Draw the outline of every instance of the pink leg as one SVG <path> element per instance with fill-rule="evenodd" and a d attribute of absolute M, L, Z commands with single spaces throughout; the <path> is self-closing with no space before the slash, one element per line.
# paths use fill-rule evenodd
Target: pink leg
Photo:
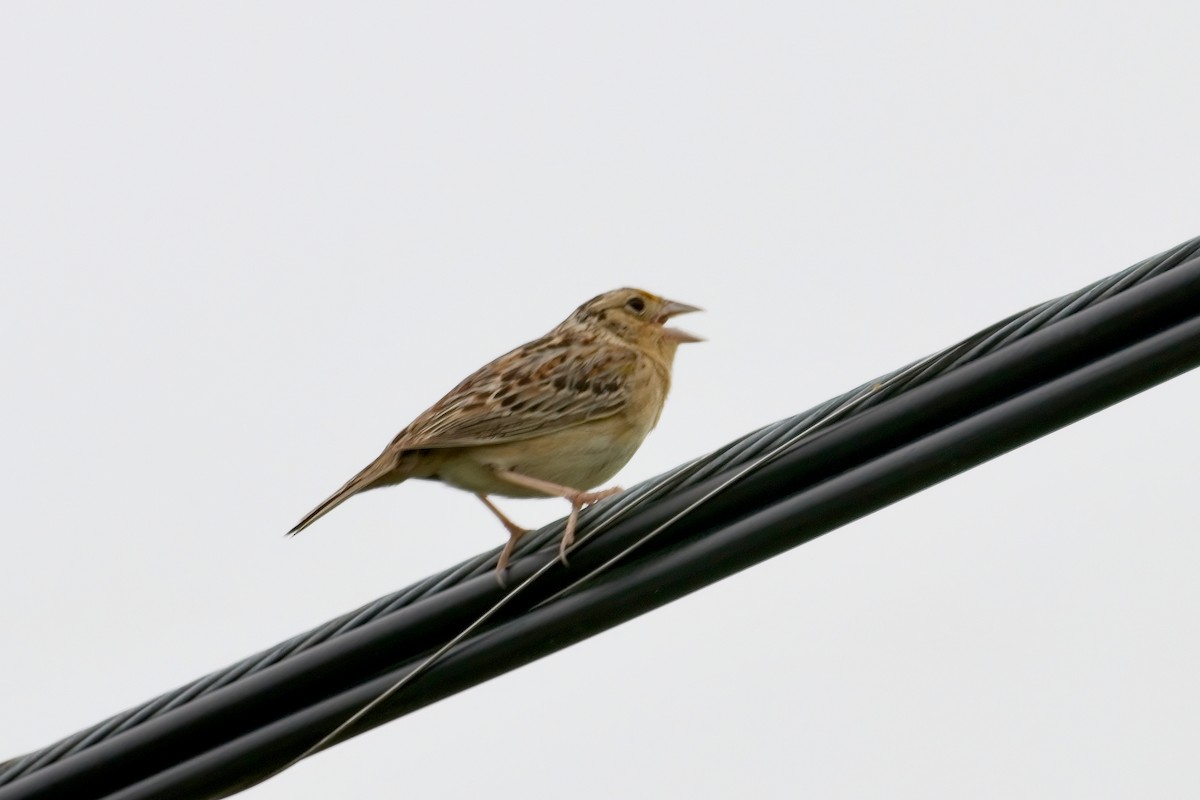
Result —
<path fill-rule="evenodd" d="M 562 497 L 571 503 L 571 509 L 559 550 L 559 557 L 563 564 L 567 565 L 566 552 L 573 543 L 578 513 L 581 508 L 623 491 L 619 486 L 594 492 L 583 491 L 528 476 L 509 470 L 496 470 L 497 475 L 517 485 L 543 492 L 548 495 Z"/>
<path fill-rule="evenodd" d="M 498 559 L 496 570 L 497 579 L 502 587 L 505 586 L 504 573 L 512 553 L 520 538 L 528 531 L 510 520 L 485 494 L 477 494 L 476 495 L 494 515 L 495 514 L 509 532 L 509 538 Z"/>

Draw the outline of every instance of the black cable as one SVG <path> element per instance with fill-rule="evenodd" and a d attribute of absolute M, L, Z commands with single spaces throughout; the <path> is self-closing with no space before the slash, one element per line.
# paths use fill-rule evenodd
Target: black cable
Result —
<path fill-rule="evenodd" d="M 138 725 L 322 643 L 474 575 L 489 571 L 499 550 L 487 552 L 275 646 L 108 719 L 52 745 L 0 765 L 0 786 Z M 1200 237 L 1143 261 L 1123 271 L 1070 294 L 1016 314 L 927 360 L 920 371 L 863 404 L 863 408 L 1024 336 L 1052 322 L 1171 269 L 1200 251 Z M 893 373 L 804 413 L 755 431 L 700 460 L 639 485 L 599 507 L 586 510 L 581 518 L 581 531 L 623 515 L 646 502 L 698 482 L 725 469 L 747 463 L 826 415 L 868 386 L 893 377 Z M 560 536 L 562 528 L 560 521 L 524 538 L 517 555 L 534 552 Z"/>
<path fill-rule="evenodd" d="M 789 420 L 749 436 L 712 456 L 639 488 L 643 497 L 670 487 L 673 492 L 641 507 L 628 502 L 595 509 L 591 525 L 620 516 L 619 509 L 635 509 L 574 555 L 572 571 L 555 570 L 496 620 L 505 626 L 472 638 L 368 719 L 356 731 L 376 724 L 413 704 L 422 705 L 444 695 L 437 686 L 455 686 L 454 667 L 502 629 L 575 604 L 634 571 L 651 568 L 676 548 L 717 537 L 756 508 L 763 514 L 810 486 L 827 485 L 896 449 L 910 446 L 946 426 L 960 424 L 990 407 L 1010 403 L 1052 381 L 1084 381 L 1087 364 L 1133 352 L 1159 335 L 1184 336 L 1174 362 L 1154 361 L 1159 381 L 1188 361 L 1188 321 L 1200 314 L 1200 261 L 1176 266 L 1197 248 L 1196 240 L 1074 294 L 1018 315 L 949 350 L 922 367 L 931 374 L 1018 336 L 1023 337 L 989 356 L 960 367 L 812 437 L 705 504 L 596 583 L 533 612 L 528 609 L 567 584 L 568 580 L 604 562 L 718 483 L 717 477 L 680 491 L 680 475 L 694 482 L 731 454 L 742 464 L 803 426 L 804 420 Z M 208 796 L 248 782 L 290 759 L 363 704 L 394 677 L 370 678 L 417 658 L 458 631 L 497 599 L 499 591 L 484 565 L 463 565 L 431 581 L 444 588 L 359 627 L 346 628 L 347 618 L 337 621 L 342 633 L 156 717 L 55 764 L 34 770 L 0 791 L 0 797 L 95 796 L 139 787 L 170 784 L 172 797 Z M 576 620 L 576 630 L 587 636 L 626 617 L 588 608 Z M 516 562 L 512 583 L 530 574 L 546 556 Z M 493 652 L 486 662 L 504 670 L 517 664 Z M 1046 431 L 1089 412 L 1080 404 L 1078 415 L 1059 418 Z M 1083 312 L 1078 309 L 1115 291 L 1119 294 Z M 475 683 L 495 673 L 463 673 Z M 1112 393 L 1109 403 L 1140 389 Z M 738 549 L 725 546 L 719 553 L 727 559 Z M 1157 380 L 1153 374 L 1141 378 L 1141 388 Z M 870 497 L 858 498 L 858 507 L 870 507 Z M 241 748 L 251 748 L 256 755 L 247 761 Z M 1005 450 L 1030 437 L 1011 439 Z M 1029 336 L 1027 331 L 1060 320 Z M 304 722 L 317 714 L 319 725 Z"/>

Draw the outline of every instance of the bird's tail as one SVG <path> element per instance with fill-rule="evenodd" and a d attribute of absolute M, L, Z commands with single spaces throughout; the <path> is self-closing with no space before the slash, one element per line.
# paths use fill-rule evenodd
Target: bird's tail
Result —
<path fill-rule="evenodd" d="M 385 451 L 373 462 L 353 477 L 342 487 L 304 516 L 286 535 L 290 536 L 298 533 L 357 493 L 380 486 L 398 483 L 410 476 L 408 470 L 402 469 L 402 464 L 405 460 L 394 453 Z"/>

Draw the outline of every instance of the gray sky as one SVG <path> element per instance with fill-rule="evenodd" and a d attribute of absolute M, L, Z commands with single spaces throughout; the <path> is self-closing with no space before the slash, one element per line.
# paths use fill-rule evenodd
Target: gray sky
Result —
<path fill-rule="evenodd" d="M 0 459 L 6 498 L 0 625 L 6 633 L 0 756 L 29 751 L 501 542 L 505 533 L 473 498 L 435 484 L 409 484 L 356 498 L 293 541 L 282 532 L 371 458 L 408 421 L 481 363 L 551 327 L 592 294 L 632 284 L 707 308 L 685 325 L 710 341 L 680 350 L 674 389 L 659 427 L 618 479 L 628 486 L 950 343 L 1010 313 L 1081 286 L 1199 233 L 1196 3 L 642 3 L 202 3 L 6 4 L 0 12 L 0 362 Z M 243 795 L 247 798 L 540 797 L 1135 797 L 1196 795 L 1200 661 L 1195 503 L 1200 375 L 1188 375 L 639 620 L 344 744 Z M 560 501 L 501 501 L 518 521 L 542 525 L 565 511 Z"/>

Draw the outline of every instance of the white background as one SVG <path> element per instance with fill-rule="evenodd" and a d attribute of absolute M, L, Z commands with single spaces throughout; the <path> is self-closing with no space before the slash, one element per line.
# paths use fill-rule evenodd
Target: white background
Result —
<path fill-rule="evenodd" d="M 1196 3 L 637 3 L 9 3 L 0 12 L 0 461 L 4 487 L 0 757 L 36 748 L 504 541 L 501 528 L 474 499 L 436 484 L 410 484 L 356 498 L 293 541 L 282 532 L 377 453 L 396 431 L 479 364 L 548 329 L 596 292 L 632 284 L 707 308 L 684 325 L 710 340 L 681 350 L 664 420 L 618 481 L 632 484 L 950 343 L 1014 311 L 1069 291 L 1200 233 Z M 1181 378 L 646 617 L 339 746 L 244 794 L 245 798 L 955 797 L 1160 797 L 1196 795 L 1200 586 L 1195 512 L 1200 374 Z M 525 524 L 546 523 L 565 511 L 561 501 L 509 501 L 503 507 Z"/>

